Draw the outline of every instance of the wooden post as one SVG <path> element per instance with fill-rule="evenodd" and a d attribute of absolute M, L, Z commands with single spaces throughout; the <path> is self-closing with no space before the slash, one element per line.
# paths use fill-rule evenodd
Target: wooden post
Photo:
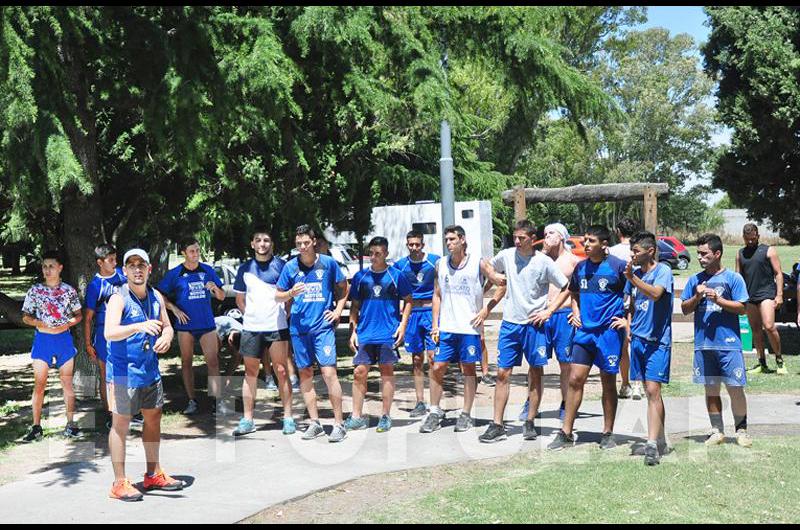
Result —
<path fill-rule="evenodd" d="M 645 189 L 644 198 L 644 220 L 645 230 L 657 235 L 658 222 L 657 217 L 657 194 L 655 190 L 649 187 Z"/>
<path fill-rule="evenodd" d="M 514 209 L 515 221 L 519 221 L 527 219 L 527 207 L 526 203 L 525 190 L 522 185 L 514 186 Z"/>

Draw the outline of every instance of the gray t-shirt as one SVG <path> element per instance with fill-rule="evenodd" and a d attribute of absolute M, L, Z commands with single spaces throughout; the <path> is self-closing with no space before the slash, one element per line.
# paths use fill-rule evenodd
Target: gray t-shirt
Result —
<path fill-rule="evenodd" d="M 497 272 L 505 274 L 507 279 L 507 291 L 505 299 L 503 320 L 513 324 L 527 324 L 531 314 L 547 308 L 549 288 L 551 284 L 563 289 L 568 285 L 568 281 L 552 259 L 539 251 L 530 257 L 522 257 L 514 247 L 501 252 L 490 262 Z"/>

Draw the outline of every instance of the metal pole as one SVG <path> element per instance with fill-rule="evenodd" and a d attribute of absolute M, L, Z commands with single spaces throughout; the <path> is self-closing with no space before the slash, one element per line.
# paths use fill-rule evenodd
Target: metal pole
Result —
<path fill-rule="evenodd" d="M 443 232 L 445 227 L 455 224 L 455 201 L 454 184 L 453 161 L 451 147 L 451 132 L 449 124 L 445 119 L 441 124 L 441 136 L 440 183 Z M 447 81 L 448 65 L 447 44 L 445 35 L 443 33 L 441 42 L 442 50 L 441 66 L 443 70 L 445 82 L 445 90 L 449 92 Z M 444 243 L 444 233 L 442 232 L 443 250 L 446 254 L 446 246 Z"/>

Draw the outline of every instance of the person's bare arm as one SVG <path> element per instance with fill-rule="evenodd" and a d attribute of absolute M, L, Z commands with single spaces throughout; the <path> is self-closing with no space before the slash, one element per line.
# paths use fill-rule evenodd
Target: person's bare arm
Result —
<path fill-rule="evenodd" d="M 403 344 L 408 322 L 412 308 L 412 295 L 409 295 L 403 298 L 404 303 L 401 322 L 394 336 L 396 340 L 394 346 L 398 347 Z"/>
<path fill-rule="evenodd" d="M 244 315 L 246 311 L 246 297 L 245 293 L 238 293 L 237 291 L 236 296 L 236 304 L 241 313 Z"/>
<path fill-rule="evenodd" d="M 775 302 L 777 311 L 782 305 L 784 292 L 783 291 L 783 273 L 779 257 L 775 248 L 775 247 L 770 246 L 767 255 L 770 260 L 774 272 L 777 292 Z"/>
<path fill-rule="evenodd" d="M 438 278 L 438 264 L 437 267 L 437 275 L 434 281 L 434 291 L 432 301 L 432 323 L 431 336 L 434 341 L 438 343 L 439 339 L 439 320 L 441 304 L 441 293 Z"/>
<path fill-rule="evenodd" d="M 166 353 L 169 349 L 174 336 L 174 331 L 171 325 L 163 299 L 159 293 L 155 293 L 159 300 L 161 308 L 160 320 L 161 324 L 161 333 L 154 345 L 153 349 L 157 354 Z"/>
<path fill-rule="evenodd" d="M 357 330 L 360 313 L 360 300 L 351 300 L 351 303 L 349 317 L 349 322 L 351 330 L 351 336 L 349 342 L 350 347 L 353 352 L 357 352 L 359 346 L 358 341 Z"/>
<path fill-rule="evenodd" d="M 323 318 L 328 322 L 334 325 L 337 325 L 346 304 L 349 292 L 349 286 L 347 280 L 337 283 L 335 287 L 336 305 L 335 309 L 332 311 L 329 310 L 325 312 Z"/>
<path fill-rule="evenodd" d="M 92 344 L 92 327 L 95 314 L 94 310 L 86 308 L 84 312 L 83 329 L 86 352 L 92 359 L 96 359 L 97 355 L 96 351 Z"/>

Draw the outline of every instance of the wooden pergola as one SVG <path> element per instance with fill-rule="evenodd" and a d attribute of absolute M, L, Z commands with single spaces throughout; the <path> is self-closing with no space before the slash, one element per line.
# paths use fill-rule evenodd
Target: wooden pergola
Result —
<path fill-rule="evenodd" d="M 657 234 L 657 200 L 659 196 L 665 196 L 669 194 L 669 186 L 665 183 L 613 183 L 594 185 L 579 185 L 562 188 L 526 188 L 518 186 L 511 190 L 504 191 L 501 196 L 506 204 L 514 204 L 515 220 L 524 220 L 527 216 L 527 204 L 531 202 L 546 203 L 587 203 L 616 201 L 633 199 L 644 201 L 644 226 L 647 231 Z"/>

